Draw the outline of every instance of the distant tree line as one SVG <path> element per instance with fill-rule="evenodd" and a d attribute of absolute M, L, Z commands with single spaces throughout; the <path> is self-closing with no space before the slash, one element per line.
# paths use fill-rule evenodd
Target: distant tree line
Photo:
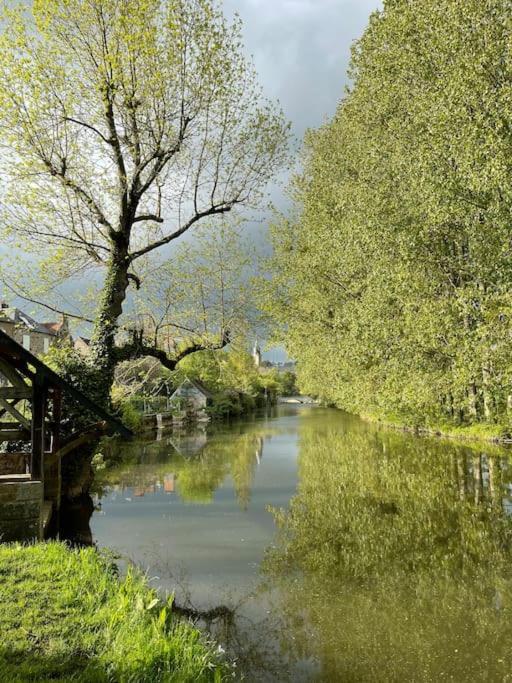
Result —
<path fill-rule="evenodd" d="M 512 7 L 507 0 L 386 0 L 383 10 L 373 14 L 366 32 L 354 46 L 350 70 L 351 84 L 332 121 L 306 137 L 303 174 L 292 183 L 297 215 L 274 228 L 273 282 L 267 291 L 267 307 L 282 326 L 282 336 L 291 355 L 298 359 L 301 388 L 356 413 L 396 414 L 412 422 L 509 422 L 512 406 L 512 42 Z"/>

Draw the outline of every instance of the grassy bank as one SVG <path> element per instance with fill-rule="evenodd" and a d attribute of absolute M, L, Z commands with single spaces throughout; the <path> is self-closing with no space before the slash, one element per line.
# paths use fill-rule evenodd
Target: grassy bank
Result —
<path fill-rule="evenodd" d="M 113 566 L 93 549 L 70 550 L 61 543 L 48 543 L 25 547 L 17 545 L 0 546 L 0 680 L 12 682 L 39 681 L 75 681 L 95 683 L 104 681 L 141 682 L 223 681 L 227 673 L 213 647 L 206 643 L 198 630 L 174 617 L 170 606 L 162 604 L 141 575 L 131 570 L 123 580 L 117 577 Z"/>
<path fill-rule="evenodd" d="M 509 444 L 511 440 L 511 428 L 507 425 L 488 423 L 479 423 L 463 425 L 456 425 L 448 423 L 424 424 L 411 424 L 404 418 L 396 415 L 388 414 L 365 413 L 359 416 L 364 420 L 381 424 L 388 427 L 423 435 L 434 436 L 465 441 L 484 442 L 498 444 Z"/>

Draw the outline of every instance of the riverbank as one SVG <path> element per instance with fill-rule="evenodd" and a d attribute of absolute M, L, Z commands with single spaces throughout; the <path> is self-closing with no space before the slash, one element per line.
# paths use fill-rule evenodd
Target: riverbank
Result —
<path fill-rule="evenodd" d="M 60 542 L 28 546 L 12 545 L 0 546 L 0 630 L 2 637 L 0 648 L 0 680 L 18 682 L 50 680 L 91 682 L 112 681 L 161 681 L 181 683 L 188 681 L 224 681 L 224 668 L 214 647 L 206 642 L 198 630 L 174 616 L 170 605 L 163 604 L 138 571 L 130 570 L 123 579 L 117 577 L 114 565 L 91 548 L 72 551 Z"/>
<path fill-rule="evenodd" d="M 512 445 L 512 438 L 510 426 L 484 423 L 458 426 L 449 424 L 421 425 L 411 425 L 398 416 L 383 415 L 366 413 L 358 416 L 365 421 L 378 424 L 385 427 L 411 433 L 422 436 L 431 436 L 468 442 L 483 442 L 498 445 Z"/>

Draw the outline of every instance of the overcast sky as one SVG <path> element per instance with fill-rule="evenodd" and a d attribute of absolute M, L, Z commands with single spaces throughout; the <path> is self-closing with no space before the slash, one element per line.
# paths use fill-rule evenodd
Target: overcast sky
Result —
<path fill-rule="evenodd" d="M 286 116 L 292 125 L 296 145 L 300 146 L 306 129 L 318 127 L 333 115 L 347 84 L 347 72 L 352 44 L 363 32 L 368 23 L 370 14 L 381 6 L 381 0 L 223 0 L 225 14 L 229 18 L 238 13 L 242 20 L 246 51 L 253 59 L 265 95 L 280 102 Z M 267 243 L 264 236 L 269 222 L 269 215 L 261 213 L 246 228 L 253 241 L 265 248 Z M 285 179 L 270 188 L 271 200 L 281 210 L 287 211 L 284 193 Z"/>
<path fill-rule="evenodd" d="M 267 96 L 279 100 L 287 118 L 291 121 L 296 139 L 301 142 L 306 128 L 316 128 L 333 115 L 347 83 L 347 71 L 352 43 L 361 35 L 368 23 L 370 14 L 381 6 L 380 0 L 223 0 L 227 17 L 237 12 L 242 18 L 246 50 L 253 57 L 260 81 Z M 250 229 L 252 238 L 259 243 L 269 217 L 262 215 L 260 224 L 251 224 Z M 273 349 L 264 354 L 265 358 L 276 361 L 286 359 L 282 349 Z M 281 189 L 273 188 L 272 197 L 280 209 L 285 206 Z"/>
<path fill-rule="evenodd" d="M 225 14 L 230 17 L 237 11 L 243 21 L 245 42 L 248 53 L 252 55 L 263 87 L 268 96 L 279 99 L 288 118 L 292 121 L 296 135 L 301 139 L 306 128 L 316 127 L 333 114 L 344 89 L 351 45 L 362 33 L 372 12 L 381 6 L 380 0 L 224 0 Z"/>
<path fill-rule="evenodd" d="M 370 14 L 381 5 L 381 0 L 223 0 L 226 15 L 231 18 L 236 11 L 241 16 L 246 50 L 253 58 L 260 82 L 267 97 L 279 100 L 287 118 L 291 121 L 296 139 L 300 143 L 307 128 L 316 128 L 333 115 L 347 83 L 346 75 L 352 43 L 361 35 L 368 22 Z M 260 244 L 270 217 L 262 213 L 257 223 L 250 224 L 250 232 L 254 240 Z M 273 200 L 281 210 L 285 206 L 281 189 L 273 187 L 271 193 Z"/>

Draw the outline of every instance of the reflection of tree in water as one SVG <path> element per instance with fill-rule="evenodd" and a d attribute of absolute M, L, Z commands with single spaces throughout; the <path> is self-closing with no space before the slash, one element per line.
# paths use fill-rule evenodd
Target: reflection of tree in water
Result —
<path fill-rule="evenodd" d="M 280 528 L 277 547 L 269 553 L 264 567 L 267 578 L 282 589 L 281 611 L 287 622 L 286 632 L 297 637 L 288 643 L 289 652 L 301 657 L 308 650 L 321 664 L 320 680 L 375 681 L 406 680 L 504 680 L 512 664 L 509 644 L 512 637 L 512 524 L 505 510 L 511 473 L 507 454 L 498 450 L 485 454 L 436 440 L 414 438 L 362 425 L 345 433 L 337 430 L 322 433 L 304 428 L 301 435 L 300 486 L 288 512 L 275 512 Z M 297 615 L 305 614 L 304 628 L 297 621 Z"/>
<path fill-rule="evenodd" d="M 236 663 L 236 680 L 263 681 L 297 681 L 291 674 L 294 658 L 285 654 L 284 629 L 286 625 L 277 609 L 272 609 L 275 598 L 269 585 L 263 585 L 252 591 L 248 591 L 243 595 L 235 595 L 227 585 L 221 592 L 215 592 L 208 602 L 198 604 L 193 597 L 194 591 L 189 582 L 186 571 L 176 562 L 176 558 L 160 547 L 153 545 L 147 549 L 145 562 L 140 568 L 145 574 L 149 571 L 158 575 L 161 584 L 171 585 L 174 598 L 174 609 L 177 614 L 195 623 L 223 647 L 228 658 Z"/>
<path fill-rule="evenodd" d="M 252 429 L 239 434 L 219 435 L 214 434 L 207 440 L 205 433 L 174 436 L 166 440 L 151 442 L 136 442 L 130 443 L 107 441 L 102 445 L 102 452 L 108 467 L 98 473 L 94 486 L 95 493 L 100 497 L 112 489 L 134 488 L 137 495 L 154 492 L 156 486 L 172 475 L 176 479 L 178 492 L 185 502 L 210 503 L 216 491 L 228 476 L 232 478 L 235 494 L 243 510 L 247 508 L 250 501 L 251 489 L 257 465 L 263 456 L 264 433 Z M 198 443 L 202 446 L 191 456 L 190 449 Z"/>

